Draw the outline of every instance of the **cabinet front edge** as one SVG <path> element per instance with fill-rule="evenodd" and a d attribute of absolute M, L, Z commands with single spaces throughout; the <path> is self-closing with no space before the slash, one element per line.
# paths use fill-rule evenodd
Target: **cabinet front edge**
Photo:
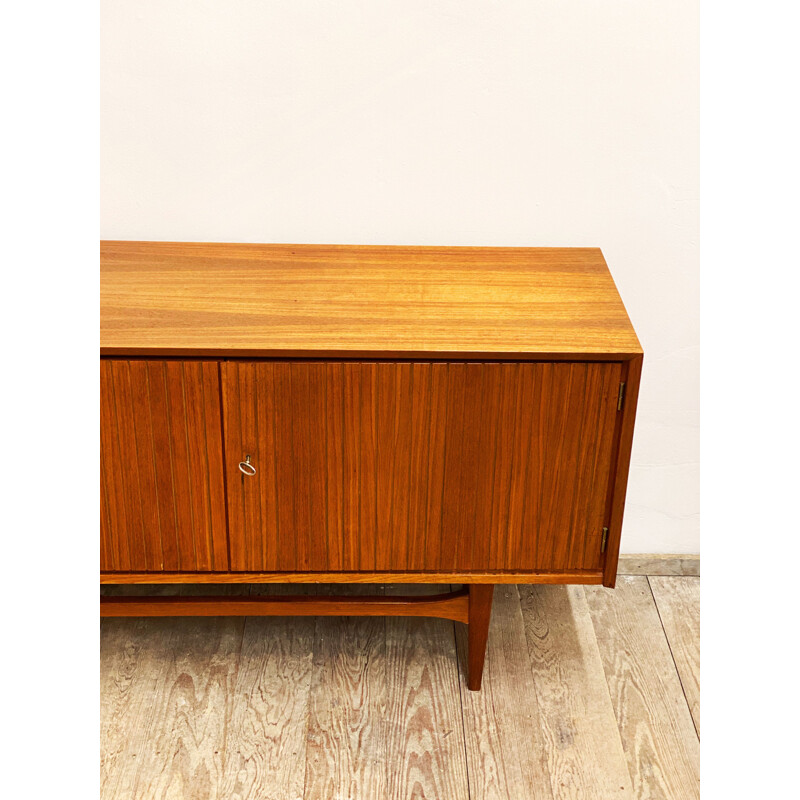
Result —
<path fill-rule="evenodd" d="M 261 572 L 147 573 L 122 573 L 100 572 L 100 584 L 183 584 L 274 583 L 424 583 L 526 584 L 601 584 L 603 579 L 603 572 L 599 570 L 583 570 L 559 572 L 519 572 L 515 571 L 491 572 Z"/>
<path fill-rule="evenodd" d="M 262 360 L 266 361 L 281 360 L 314 361 L 323 360 L 342 361 L 523 361 L 623 362 L 642 357 L 640 352 L 560 352 L 556 353 L 534 352 L 422 351 L 290 351 L 198 349 L 192 350 L 165 348 L 130 348 L 100 347 L 100 358 L 149 359 Z"/>

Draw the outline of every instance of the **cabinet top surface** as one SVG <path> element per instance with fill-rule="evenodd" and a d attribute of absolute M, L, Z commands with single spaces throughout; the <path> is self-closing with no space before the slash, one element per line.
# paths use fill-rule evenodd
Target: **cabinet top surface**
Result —
<path fill-rule="evenodd" d="M 642 351 L 599 248 L 496 248 L 137 242 L 105 241 L 101 243 L 101 355 L 128 355 L 238 357 L 369 357 L 422 358 L 631 357 Z"/>

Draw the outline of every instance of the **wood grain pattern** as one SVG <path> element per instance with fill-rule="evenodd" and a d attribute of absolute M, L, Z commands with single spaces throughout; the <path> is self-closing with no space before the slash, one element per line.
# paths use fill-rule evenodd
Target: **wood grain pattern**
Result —
<path fill-rule="evenodd" d="M 153 720 L 136 758 L 138 763 L 135 796 L 157 800 L 175 797 L 208 797 L 209 787 L 220 784 L 224 769 L 226 738 L 232 711 L 233 686 L 237 675 L 244 623 L 241 619 L 220 617 L 207 619 L 197 618 L 174 624 L 169 647 L 162 652 L 164 664 L 159 680 L 159 691 L 150 699 L 154 706 Z M 246 593 L 246 587 L 230 586 L 223 589 L 230 594 Z M 196 592 L 195 587 L 182 587 L 182 596 Z"/>
<path fill-rule="evenodd" d="M 496 248 L 177 243 L 105 241 L 101 243 L 101 353 L 108 355 L 154 355 L 318 357 L 501 358 L 585 355 L 623 357 L 642 352 L 599 248 Z"/>
<path fill-rule="evenodd" d="M 547 768 L 546 751 L 538 716 L 539 712 L 533 673 L 530 668 L 523 618 L 516 585 L 495 588 L 492 615 L 494 621 L 489 637 L 481 692 L 470 692 L 467 686 L 467 630 L 462 626 L 456 626 L 461 686 L 461 699 L 471 800 L 507 800 L 511 798 L 529 798 L 533 800 L 552 800 L 560 795 L 553 793 Z"/>
<path fill-rule="evenodd" d="M 676 667 L 695 727 L 699 737 L 700 727 L 700 585 L 699 578 L 689 577 L 663 577 L 651 576 L 648 580 Z"/>
<path fill-rule="evenodd" d="M 187 597 L 136 597 L 100 596 L 101 617 L 176 616 L 306 616 L 327 615 L 350 616 L 413 616 L 442 618 L 465 623 L 474 619 L 474 657 L 478 676 L 483 660 L 483 650 L 478 637 L 485 636 L 488 619 L 485 599 L 476 605 L 473 595 L 482 598 L 482 589 L 488 588 L 479 585 L 470 590 L 464 589 L 430 597 L 404 596 L 385 597 L 380 595 L 352 597 L 289 594 L 284 596 L 266 597 L 233 597 L 204 595 Z"/>
<path fill-rule="evenodd" d="M 100 791 L 103 799 L 134 797 L 139 763 L 137 758 L 146 744 L 156 711 L 152 699 L 158 685 L 165 661 L 164 653 L 169 651 L 175 630 L 170 621 L 137 619 L 133 620 L 108 620 L 103 623 L 100 640 L 100 736 L 102 745 L 100 765 Z M 124 586 L 125 593 L 170 594 L 179 591 L 179 586 Z M 110 586 L 105 588 L 110 594 L 122 590 Z"/>
<path fill-rule="evenodd" d="M 381 619 L 318 618 L 316 625 L 308 725 L 304 800 L 328 800 L 332 798 L 385 798 L 388 772 L 393 767 L 387 756 L 384 724 L 387 700 L 387 677 L 385 653 L 385 622 Z M 376 588 L 354 586 L 347 589 L 347 596 L 356 598 Z M 327 592 L 331 587 L 319 586 L 318 591 Z"/>
<path fill-rule="evenodd" d="M 129 571 L 208 571 L 228 569 L 219 377 L 217 363 L 152 361 L 101 360 L 101 569 Z"/>
<path fill-rule="evenodd" d="M 486 645 L 489 631 L 494 586 L 488 585 L 474 584 L 469 587 L 468 620 L 468 627 L 467 686 L 472 691 L 480 690 L 485 660 Z"/>
<path fill-rule="evenodd" d="M 618 575 L 679 576 L 700 576 L 700 556 L 688 554 L 620 554 L 618 565 Z"/>
<path fill-rule="evenodd" d="M 569 571 L 561 573 L 510 570 L 503 572 L 476 571 L 472 572 L 324 572 L 242 572 L 220 573 L 100 573 L 101 585 L 125 584 L 216 583 L 358 583 L 374 584 L 387 583 L 436 583 L 457 581 L 475 583 L 509 584 L 524 583 L 549 584 L 601 584 L 604 574 L 600 571 Z"/>
<path fill-rule="evenodd" d="M 222 363 L 231 563 L 233 571 L 409 571 L 415 567 L 434 572 L 467 573 L 474 570 L 566 571 L 602 569 L 601 533 L 605 520 L 620 369 L 619 363 L 399 363 L 231 362 Z M 257 475 L 243 476 L 237 465 L 251 454 Z"/>
<path fill-rule="evenodd" d="M 558 798 L 607 797 L 631 798 L 633 794 L 624 754 L 615 730 L 616 720 L 603 675 L 603 668 L 582 586 L 565 587 L 519 587 L 530 664 L 533 674 L 539 713 L 536 724 L 541 728 L 553 796 Z"/>
<path fill-rule="evenodd" d="M 679 746 L 696 753 L 697 738 L 652 596 L 641 614 L 642 593 L 627 591 L 624 577 L 616 591 L 554 587 L 521 588 L 496 587 L 482 691 L 469 692 L 466 685 L 466 626 L 438 621 L 368 618 L 254 618 L 245 620 L 242 639 L 220 634 L 231 620 L 105 619 L 101 627 L 101 793 L 104 800 L 167 797 L 309 800 L 324 798 L 442 797 L 484 800 L 629 797 L 633 793 L 622 745 L 642 755 L 635 775 L 637 798 L 696 797 L 685 781 Z M 105 586 L 107 597 L 177 591 L 178 586 Z M 593 604 L 596 596 L 614 603 L 587 625 L 587 595 Z M 281 595 L 299 590 L 295 585 L 252 588 Z M 376 587 L 364 586 L 341 591 L 375 593 Z M 620 665 L 606 683 L 604 665 Z M 642 712 L 642 697 L 658 697 Z M 420 592 L 446 591 L 446 587 L 419 587 Z M 673 724 L 682 706 L 685 725 Z M 636 579 L 638 589 L 647 590 L 647 578 Z M 624 781 L 615 788 L 621 762 Z M 182 587 L 194 596 L 202 588 Z M 455 631 L 459 658 L 452 652 Z M 308 591 L 332 591 L 324 585 Z M 451 682 L 456 668 L 461 682 Z M 391 589 L 407 595 L 408 587 Z M 224 725 L 223 747 L 217 746 Z"/>
<path fill-rule="evenodd" d="M 227 733 L 223 774 L 218 784 L 210 783 L 204 796 L 245 800 L 296 800 L 303 797 L 305 780 L 307 725 L 312 669 L 314 633 L 314 618 L 278 618 L 254 617 L 246 619 L 241 647 L 240 664 L 230 702 L 232 709 Z M 264 586 L 253 589 L 256 593 L 273 594 L 297 591 L 297 587 Z"/>
<path fill-rule="evenodd" d="M 614 587 L 616 578 L 621 538 L 622 525 L 627 487 L 636 413 L 643 361 L 641 354 L 624 363 L 622 380 L 625 384 L 625 396 L 617 434 L 614 439 L 614 448 L 613 459 L 614 467 L 612 480 L 609 486 L 608 503 L 610 509 L 608 522 L 609 532 L 607 549 L 604 567 L 604 585 L 610 588 Z"/>
<path fill-rule="evenodd" d="M 599 588 L 583 589 L 586 595 L 630 773 L 636 798 L 699 798 L 699 742 L 646 577 L 621 577 L 614 592 Z"/>
<path fill-rule="evenodd" d="M 464 757 L 463 727 L 460 716 L 460 700 L 453 623 L 440 620 L 422 620 L 410 618 L 386 618 L 386 673 L 388 686 L 385 717 L 387 790 L 384 796 L 390 800 L 405 800 L 409 798 L 428 798 L 432 800 L 454 800 L 468 797 L 468 782 Z M 447 591 L 447 586 L 418 586 L 408 587 L 386 586 L 386 594 L 415 592 L 421 594 Z"/>

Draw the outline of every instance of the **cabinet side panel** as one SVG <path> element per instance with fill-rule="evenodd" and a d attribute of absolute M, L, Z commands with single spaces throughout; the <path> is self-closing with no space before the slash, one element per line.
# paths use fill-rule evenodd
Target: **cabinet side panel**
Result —
<path fill-rule="evenodd" d="M 619 413 L 616 408 L 622 374 L 621 364 L 617 369 L 599 369 L 597 364 L 589 364 L 588 369 L 587 386 L 599 387 L 590 395 L 596 405 L 591 414 L 587 414 L 587 427 L 592 418 L 596 420 L 596 429 L 587 431 L 587 436 L 592 436 L 599 443 L 595 449 L 585 448 L 581 450 L 579 464 L 579 480 L 576 494 L 588 497 L 589 505 L 585 512 L 588 519 L 605 518 L 607 499 L 600 491 L 590 491 L 591 487 L 610 486 L 613 460 L 615 430 Z M 582 544 L 576 536 L 573 542 L 574 549 L 569 553 L 569 563 L 579 565 L 584 569 L 591 570 L 602 569 L 604 555 L 595 537 L 587 536 Z M 579 549 L 582 545 L 583 549 L 582 559 Z M 576 515 L 580 509 L 576 506 Z"/>
<path fill-rule="evenodd" d="M 605 555 L 603 585 L 613 588 L 615 584 L 619 553 L 625 499 L 626 495 L 634 428 L 643 361 L 643 356 L 639 355 L 624 364 L 623 379 L 626 383 L 626 393 L 619 430 L 612 482 L 608 503 L 609 509 L 608 515 L 609 537 L 607 550 Z"/>

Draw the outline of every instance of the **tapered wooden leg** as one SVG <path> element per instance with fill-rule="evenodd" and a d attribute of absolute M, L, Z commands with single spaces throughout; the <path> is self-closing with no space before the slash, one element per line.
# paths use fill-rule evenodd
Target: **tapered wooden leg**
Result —
<path fill-rule="evenodd" d="M 469 586 L 468 658 L 468 689 L 475 691 L 480 690 L 482 678 L 492 605 L 494 585 L 488 584 L 474 584 Z"/>

